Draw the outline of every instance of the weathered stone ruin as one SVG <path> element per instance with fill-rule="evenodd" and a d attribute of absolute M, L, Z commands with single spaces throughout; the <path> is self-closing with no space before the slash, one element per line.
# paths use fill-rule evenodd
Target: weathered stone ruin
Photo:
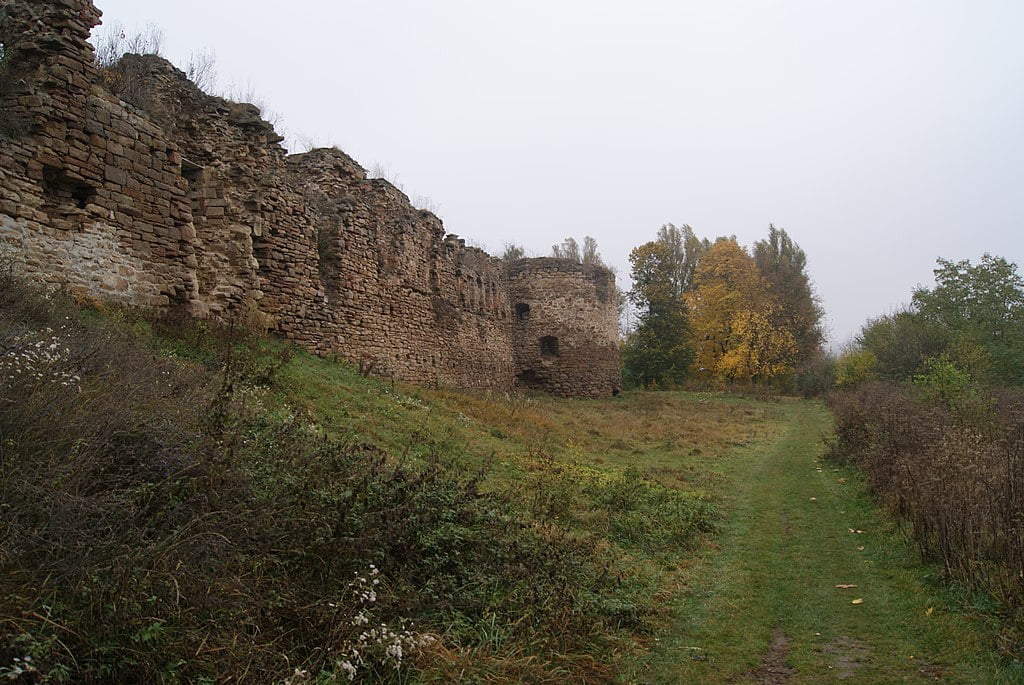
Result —
<path fill-rule="evenodd" d="M 605 269 L 556 259 L 528 259 L 505 263 L 447 234 L 436 215 L 414 208 L 403 193 L 384 179 L 369 179 L 360 165 L 336 148 L 288 156 L 277 133 L 255 107 L 204 94 L 167 61 L 155 56 L 126 56 L 115 74 L 131 79 L 132 105 L 114 94 L 125 89 L 97 68 L 87 39 L 101 14 L 89 0 L 2 0 L 0 12 L 0 254 L 20 272 L 37 281 L 108 300 L 264 326 L 316 353 L 339 355 L 379 375 L 424 384 L 504 390 L 519 386 L 565 395 L 600 396 L 616 392 L 619 385 L 617 311 L 613 275 Z"/>

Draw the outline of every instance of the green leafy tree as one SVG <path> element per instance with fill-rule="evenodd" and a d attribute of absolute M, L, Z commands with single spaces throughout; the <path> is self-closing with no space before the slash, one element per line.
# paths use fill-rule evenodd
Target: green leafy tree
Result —
<path fill-rule="evenodd" d="M 935 287 L 917 287 L 908 308 L 870 320 L 863 327 L 857 341 L 858 348 L 872 353 L 877 360 L 876 371 L 881 378 L 903 381 L 934 377 L 941 371 L 953 368 L 965 374 L 974 381 L 1018 385 L 1024 384 L 1024 280 L 1017 273 L 1017 266 L 1003 259 L 986 254 L 976 266 L 967 260 L 954 262 L 940 258 L 935 272 Z M 935 359 L 951 366 L 941 366 Z"/>
<path fill-rule="evenodd" d="M 913 384 L 929 399 L 939 401 L 951 407 L 956 407 L 973 398 L 974 394 L 974 388 L 970 374 L 960 367 L 946 355 L 926 359 L 922 366 L 921 372 L 913 376 Z"/>
<path fill-rule="evenodd" d="M 919 370 L 925 359 L 944 353 L 950 344 L 950 332 L 942 327 L 928 321 L 911 309 L 906 309 L 869 320 L 863 327 L 855 343 L 859 348 L 870 352 L 875 360 L 875 370 L 879 377 L 891 380 L 906 380 Z"/>
<path fill-rule="evenodd" d="M 685 305 L 672 276 L 675 264 L 670 246 L 661 241 L 652 241 L 635 248 L 630 255 L 633 288 L 628 295 L 638 314 L 638 326 L 627 338 L 623 348 L 624 371 L 627 384 L 643 387 L 659 386 L 668 387 L 678 385 L 685 379 L 693 358 L 687 339 L 687 322 Z"/>
<path fill-rule="evenodd" d="M 793 336 L 796 346 L 795 364 L 802 365 L 809 363 L 817 356 L 824 340 L 824 330 L 822 324 L 824 313 L 812 288 L 807 270 L 807 260 L 805 252 L 792 240 L 785 230 L 770 224 L 768 237 L 755 243 L 753 247 L 754 260 L 762 275 L 770 285 L 775 305 L 771 321 L 776 330 L 787 331 Z"/>
<path fill-rule="evenodd" d="M 989 380 L 1017 385 L 1024 384 L 1024 280 L 1017 273 L 1017 266 L 1000 257 L 985 254 L 976 266 L 966 260 L 954 262 L 940 258 L 935 272 L 936 285 L 932 288 L 919 287 L 913 294 L 913 305 L 923 321 L 951 332 L 952 350 L 977 355 L 975 348 L 980 347 L 989 365 Z"/>
<path fill-rule="evenodd" d="M 686 379 L 694 357 L 687 341 L 687 328 L 684 310 L 681 306 L 673 309 L 663 310 L 658 314 L 641 316 L 638 326 L 626 338 L 622 350 L 625 384 L 631 387 L 660 388 L 679 387 Z"/>

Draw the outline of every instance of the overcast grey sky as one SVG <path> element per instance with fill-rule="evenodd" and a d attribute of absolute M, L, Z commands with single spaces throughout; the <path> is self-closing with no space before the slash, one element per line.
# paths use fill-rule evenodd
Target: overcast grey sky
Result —
<path fill-rule="evenodd" d="M 567 235 L 591 235 L 628 288 L 628 253 L 666 222 L 690 224 L 701 237 L 734 234 L 746 246 L 765 235 L 769 222 L 785 228 L 808 254 L 810 272 L 828 313 L 833 345 L 848 340 L 866 319 L 907 302 L 916 283 L 930 284 L 936 257 L 976 260 L 985 251 L 1024 263 L 1024 3 L 1018 0 L 676 1 L 293 0 L 285 3 L 262 0 L 96 0 L 107 21 L 119 21 L 130 31 L 152 21 L 164 30 L 166 55 L 181 66 L 193 49 L 213 48 L 221 85 L 253 90 L 278 114 L 289 137 L 339 146 L 368 168 L 384 165 L 412 197 L 429 196 L 449 230 L 496 253 L 509 240 L 541 255 Z"/>

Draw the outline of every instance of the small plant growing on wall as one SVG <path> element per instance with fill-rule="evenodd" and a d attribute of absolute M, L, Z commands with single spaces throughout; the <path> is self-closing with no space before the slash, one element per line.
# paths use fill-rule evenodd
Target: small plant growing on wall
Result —
<path fill-rule="evenodd" d="M 0 41 L 0 97 L 5 96 L 8 92 L 9 87 L 11 52 L 7 47 L 4 42 Z M 3 21 L 3 15 L 0 13 L 0 21 Z"/>

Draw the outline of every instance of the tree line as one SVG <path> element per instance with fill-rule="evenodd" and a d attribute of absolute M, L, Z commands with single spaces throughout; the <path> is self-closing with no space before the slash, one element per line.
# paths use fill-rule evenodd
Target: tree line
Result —
<path fill-rule="evenodd" d="M 851 345 L 841 354 L 836 363 L 836 384 L 841 387 L 851 387 L 874 379 L 930 385 L 946 396 L 972 385 L 1024 386 L 1024 280 L 1017 272 L 1017 266 L 1004 258 L 985 254 L 976 265 L 966 260 L 956 262 L 940 258 L 934 271 L 935 284 L 932 288 L 920 286 L 914 290 L 909 304 L 898 311 L 869 320 Z"/>
<path fill-rule="evenodd" d="M 690 226 L 666 224 L 659 229 L 656 239 L 636 247 L 629 256 L 633 286 L 627 295 L 637 314 L 637 326 L 627 333 L 623 348 L 625 382 L 635 387 L 677 387 L 691 381 L 714 384 L 774 384 L 791 387 L 803 371 L 821 357 L 824 337 L 823 312 L 808 276 L 806 254 L 783 229 L 770 224 L 767 238 L 755 242 L 750 251 L 737 243 L 736 237 L 698 238 Z"/>

